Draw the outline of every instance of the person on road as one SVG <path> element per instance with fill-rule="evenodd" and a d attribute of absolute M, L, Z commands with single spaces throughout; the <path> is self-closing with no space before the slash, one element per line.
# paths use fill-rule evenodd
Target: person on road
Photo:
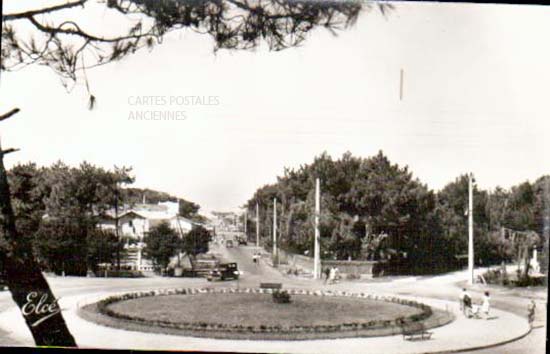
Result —
<path fill-rule="evenodd" d="M 472 301 L 470 296 L 466 291 L 463 297 L 463 311 L 464 315 L 468 318 L 472 317 L 474 314 L 472 308 Z"/>
<path fill-rule="evenodd" d="M 534 300 L 530 300 L 532 301 L 528 304 L 528 321 L 530 325 L 531 327 L 534 321 L 535 315 L 536 304 Z"/>
<path fill-rule="evenodd" d="M 465 297 L 467 294 L 466 288 L 462 288 L 461 293 L 460 291 L 459 300 L 460 310 L 463 314 L 465 311 L 465 307 L 464 305 Z"/>
<path fill-rule="evenodd" d="M 486 291 L 483 297 L 481 309 L 482 313 L 486 320 L 489 319 L 490 303 L 490 298 L 489 293 L 490 292 Z"/>
<path fill-rule="evenodd" d="M 335 282 L 336 272 L 335 268 L 333 267 L 331 267 L 329 273 L 329 284 L 333 284 Z"/>
<path fill-rule="evenodd" d="M 324 269 L 325 279 L 325 285 L 328 282 L 330 274 L 331 271 L 329 267 L 327 267 Z"/>

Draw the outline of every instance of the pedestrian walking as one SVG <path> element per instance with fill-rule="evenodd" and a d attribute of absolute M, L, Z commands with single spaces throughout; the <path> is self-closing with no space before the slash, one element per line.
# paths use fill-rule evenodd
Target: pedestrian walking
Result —
<path fill-rule="evenodd" d="M 336 274 L 335 269 L 334 267 L 331 267 L 329 274 L 329 284 L 333 284 L 335 282 L 335 278 Z"/>
<path fill-rule="evenodd" d="M 335 281 L 337 281 L 341 278 L 339 269 L 336 267 L 334 272 L 335 274 L 334 279 L 335 277 Z"/>
<path fill-rule="evenodd" d="M 486 318 L 484 319 L 489 319 L 490 303 L 490 296 L 488 291 L 487 290 L 484 294 L 482 302 L 481 310 L 483 315 Z"/>
<path fill-rule="evenodd" d="M 529 304 L 528 305 L 528 321 L 531 327 L 533 323 L 535 316 L 536 304 L 534 300 L 531 300 Z"/>
<path fill-rule="evenodd" d="M 463 311 L 464 315 L 468 318 L 472 317 L 474 314 L 472 307 L 472 301 L 470 296 L 467 292 L 464 294 L 463 301 Z"/>
<path fill-rule="evenodd" d="M 462 288 L 462 289 L 459 296 L 459 302 L 460 310 L 463 314 L 465 310 L 464 301 L 465 297 L 467 294 L 466 288 Z"/>
<path fill-rule="evenodd" d="M 330 269 L 331 268 L 327 267 L 324 269 L 325 279 L 325 285 L 328 282 L 330 274 Z"/>

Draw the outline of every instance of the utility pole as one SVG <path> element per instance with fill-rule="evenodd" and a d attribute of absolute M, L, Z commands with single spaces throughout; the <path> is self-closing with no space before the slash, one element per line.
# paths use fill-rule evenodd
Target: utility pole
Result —
<path fill-rule="evenodd" d="M 314 247 L 314 279 L 321 279 L 321 272 L 320 249 L 320 232 L 319 228 L 320 206 L 320 182 L 319 178 L 316 179 L 315 202 L 315 224 Z"/>
<path fill-rule="evenodd" d="M 273 207 L 273 257 L 273 266 L 276 267 L 278 266 L 278 261 L 277 240 L 277 202 L 276 198 L 274 198 Z"/>
<path fill-rule="evenodd" d="M 549 241 L 550 237 L 550 178 L 546 178 L 544 185 L 543 204 L 545 205 L 545 209 L 543 221 L 543 251 L 542 253 L 543 259 L 541 271 L 543 274 L 548 272 Z M 548 277 L 544 277 L 544 285 L 548 286 Z"/>
<path fill-rule="evenodd" d="M 256 206 L 256 247 L 259 247 L 259 241 L 260 227 L 259 210 L 259 205 L 257 201 Z"/>
<path fill-rule="evenodd" d="M 474 284 L 474 255 L 473 222 L 473 186 L 475 181 L 472 173 L 469 173 L 468 178 L 468 191 L 469 195 L 468 214 L 468 265 L 469 283 L 470 285 Z"/>
<path fill-rule="evenodd" d="M 117 241 L 116 255 L 117 267 L 117 271 L 120 271 L 121 267 L 121 256 L 120 252 L 121 242 L 119 232 L 119 212 L 118 208 L 119 196 L 118 181 L 116 181 L 115 184 L 115 206 L 114 204 L 115 210 L 115 234 Z"/>
<path fill-rule="evenodd" d="M 244 229 L 245 239 L 248 240 L 247 233 L 247 210 L 245 210 L 244 213 Z"/>

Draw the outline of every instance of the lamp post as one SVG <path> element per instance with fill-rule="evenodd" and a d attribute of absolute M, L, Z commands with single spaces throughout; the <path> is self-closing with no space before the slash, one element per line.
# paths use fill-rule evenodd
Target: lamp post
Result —
<path fill-rule="evenodd" d="M 247 216 L 247 211 L 245 208 L 244 215 L 244 236 L 246 241 L 248 241 L 247 230 L 247 222 L 248 214 Z"/>
<path fill-rule="evenodd" d="M 316 179 L 315 202 L 315 230 L 314 239 L 315 237 L 314 244 L 314 279 L 321 279 L 321 273 L 320 250 L 320 232 L 319 228 L 320 206 L 320 182 L 319 178 Z"/>
<path fill-rule="evenodd" d="M 117 242 L 116 253 L 117 271 L 120 271 L 121 265 L 121 256 L 120 252 L 121 242 L 119 232 L 119 183 L 117 180 L 115 183 L 115 201 L 114 205 L 115 211 L 115 235 Z"/>
<path fill-rule="evenodd" d="M 260 224 L 259 211 L 259 205 L 257 201 L 256 206 L 256 247 L 259 247 L 259 241 L 260 227 L 259 222 Z"/>
<path fill-rule="evenodd" d="M 276 267 L 278 266 L 277 237 L 277 202 L 276 198 L 274 198 L 273 205 L 273 255 L 273 266 Z"/>
<path fill-rule="evenodd" d="M 475 181 L 472 173 L 468 173 L 468 196 L 469 194 L 468 203 L 468 267 L 469 283 L 471 286 L 474 282 L 474 255 L 473 222 L 473 189 Z"/>

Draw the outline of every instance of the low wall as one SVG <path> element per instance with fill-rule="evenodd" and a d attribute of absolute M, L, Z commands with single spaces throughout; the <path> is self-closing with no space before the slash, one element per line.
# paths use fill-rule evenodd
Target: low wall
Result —
<path fill-rule="evenodd" d="M 322 261 L 322 267 L 337 267 L 340 272 L 344 274 L 367 275 L 372 276 L 374 272 L 374 267 L 379 263 L 375 261 L 328 261 Z"/>
<path fill-rule="evenodd" d="M 327 267 L 337 267 L 340 272 L 345 275 L 350 274 L 368 276 L 372 276 L 376 270 L 376 266 L 381 262 L 375 261 L 355 261 L 333 260 L 321 260 L 321 268 L 324 269 Z M 312 272 L 314 267 L 314 262 L 312 257 L 294 254 L 279 250 L 279 255 L 281 263 L 286 263 L 291 266 L 297 267 Z"/>

